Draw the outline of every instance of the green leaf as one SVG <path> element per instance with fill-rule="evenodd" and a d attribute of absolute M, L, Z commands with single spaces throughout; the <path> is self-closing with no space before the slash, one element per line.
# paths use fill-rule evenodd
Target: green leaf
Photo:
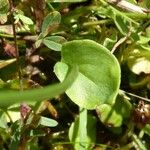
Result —
<path fill-rule="evenodd" d="M 47 40 L 48 39 L 43 39 L 43 41 L 42 41 L 44 45 L 48 47 L 50 49 L 57 51 L 61 51 L 62 45 L 53 41 Z"/>
<path fill-rule="evenodd" d="M 50 37 L 45 37 L 44 39 L 56 42 L 57 43 L 62 43 L 66 42 L 66 39 L 64 37 L 60 36 L 48 36 Z"/>
<path fill-rule="evenodd" d="M 33 25 L 33 21 L 28 17 L 25 16 L 21 14 L 19 14 L 17 15 L 20 20 L 25 24 L 29 25 Z"/>
<path fill-rule="evenodd" d="M 7 22 L 7 14 L 9 10 L 10 6 L 9 5 L 9 1 L 7 0 L 1 0 L 0 3 L 0 24 L 5 24 L 3 23 Z"/>
<path fill-rule="evenodd" d="M 84 149 L 89 150 L 90 150 L 95 142 L 96 138 L 96 118 L 90 115 L 87 116 L 87 121 L 85 124 L 84 119 L 82 125 L 79 123 L 79 118 L 76 119 L 75 122 L 72 123 L 69 130 L 69 138 L 71 142 L 75 143 L 74 146 L 75 150 L 83 150 L 81 149 L 86 150 Z M 83 134 L 82 131 L 84 131 L 79 129 L 83 128 L 80 126 L 84 126 L 84 130 L 87 130 L 87 134 Z M 81 136 L 83 136 L 84 139 L 81 140 Z"/>
<path fill-rule="evenodd" d="M 3 24 L 7 22 L 7 14 L 0 14 L 0 24 Z"/>
<path fill-rule="evenodd" d="M 62 45 L 60 45 L 66 41 L 66 39 L 64 37 L 60 36 L 48 36 L 50 37 L 45 37 L 42 42 L 43 42 L 44 45 L 53 50 L 57 51 L 61 51 Z"/>
<path fill-rule="evenodd" d="M 38 39 L 35 43 L 36 48 L 39 48 L 42 42 L 42 39 Z"/>
<path fill-rule="evenodd" d="M 19 110 L 20 106 L 19 106 L 18 110 L 10 111 L 12 110 L 9 111 L 8 109 L 7 113 L 8 113 L 10 118 L 8 118 L 9 122 L 11 121 L 15 122 L 15 121 L 20 120 L 20 114 Z M 11 120 L 10 119 L 11 117 Z"/>
<path fill-rule="evenodd" d="M 9 10 L 10 5 L 9 7 L 9 1 L 7 0 L 1 0 L 0 3 L 0 14 L 6 14 Z"/>
<path fill-rule="evenodd" d="M 115 15 L 114 20 L 115 23 L 120 32 L 124 35 L 126 35 L 129 31 L 129 22 L 121 16 L 119 15 Z"/>
<path fill-rule="evenodd" d="M 89 109 L 94 109 L 101 104 L 106 103 L 110 103 L 110 104 L 114 103 L 116 97 L 119 89 L 120 81 L 120 69 L 118 61 L 116 59 L 106 48 L 99 44 L 93 41 L 89 40 L 75 40 L 73 41 L 64 43 L 62 49 L 62 62 L 63 62 L 71 66 L 76 64 L 79 68 L 79 74 L 77 78 L 73 84 L 66 92 L 68 96 L 69 96 L 71 100 L 81 107 Z M 55 68 L 55 73 L 61 82 L 65 77 L 67 72 L 67 67 L 65 64 L 59 63 Z"/>
<path fill-rule="evenodd" d="M 148 44 L 149 40 L 150 42 L 150 37 L 146 36 L 140 36 L 140 38 L 137 42 L 140 44 Z"/>
<path fill-rule="evenodd" d="M 96 110 L 100 120 L 102 120 L 100 121 L 106 125 L 106 126 L 111 127 L 118 127 L 122 125 L 123 117 L 115 111 L 112 107 L 113 106 L 111 106 L 107 104 L 103 104 L 99 106 L 98 106 Z"/>
<path fill-rule="evenodd" d="M 146 134 L 150 136 L 150 125 L 148 123 L 143 129 L 143 130 Z"/>
<path fill-rule="evenodd" d="M 103 104 L 97 107 L 96 110 L 100 120 L 102 120 L 100 121 L 106 125 L 106 126 L 111 127 L 120 127 L 122 125 L 124 117 L 125 119 L 130 117 L 131 111 L 132 108 L 130 103 L 129 102 L 123 94 L 122 92 L 117 98 L 115 104 L 112 106 L 107 104 Z"/>
<path fill-rule="evenodd" d="M 8 127 L 7 124 L 7 120 L 6 115 L 4 111 L 0 110 L 0 128 L 6 129 Z"/>
<path fill-rule="evenodd" d="M 45 36 L 50 32 L 56 28 L 58 26 L 61 21 L 61 15 L 58 11 L 54 11 L 50 13 L 44 18 L 44 20 L 42 26 L 42 34 Z"/>
<path fill-rule="evenodd" d="M 40 124 L 44 126 L 50 127 L 54 127 L 58 125 L 57 121 L 54 120 L 49 118 L 43 117 L 41 117 L 40 120 Z"/>
<path fill-rule="evenodd" d="M 130 117 L 132 109 L 132 106 L 130 102 L 129 103 L 130 98 L 125 95 L 122 91 L 119 91 L 119 93 L 116 99 L 114 106 L 112 106 L 118 114 L 120 114 L 123 118 L 128 119 Z"/>

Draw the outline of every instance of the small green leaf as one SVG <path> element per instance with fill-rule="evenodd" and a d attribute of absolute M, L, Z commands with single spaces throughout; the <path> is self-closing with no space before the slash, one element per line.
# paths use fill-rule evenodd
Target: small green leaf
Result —
<path fill-rule="evenodd" d="M 12 118 L 11 119 L 10 121 L 10 118 L 8 118 L 9 122 L 12 121 L 14 122 L 18 120 L 20 120 L 20 116 L 19 107 L 18 110 L 10 111 L 8 109 L 7 113 L 10 115 L 8 116 Z"/>
<path fill-rule="evenodd" d="M 42 42 L 42 39 L 38 39 L 35 43 L 36 48 L 39 48 Z"/>
<path fill-rule="evenodd" d="M 102 121 L 100 122 L 103 122 L 106 126 L 111 127 L 118 127 L 122 125 L 123 117 L 114 110 L 111 105 L 105 104 L 101 104 L 103 105 L 98 106 L 96 110 L 100 120 Z"/>
<path fill-rule="evenodd" d="M 115 23 L 120 32 L 124 35 L 126 35 L 129 31 L 129 22 L 121 16 L 119 15 L 115 15 L 114 20 Z"/>
<path fill-rule="evenodd" d="M 66 39 L 64 37 L 60 36 L 48 36 L 50 37 L 45 37 L 44 39 L 56 42 L 57 43 L 62 43 L 66 42 Z"/>
<path fill-rule="evenodd" d="M 10 5 L 9 7 L 9 1 L 7 0 L 1 0 L 0 3 L 0 14 L 6 14 L 9 10 Z"/>
<path fill-rule="evenodd" d="M 132 106 L 130 102 L 128 101 L 130 100 L 129 97 L 128 97 L 121 91 L 119 91 L 119 93 L 116 99 L 114 106 L 112 106 L 118 114 L 119 114 L 124 118 L 126 119 L 130 117 L 132 109 Z"/>
<path fill-rule="evenodd" d="M 150 124 L 147 124 L 143 129 L 143 130 L 146 134 L 150 136 Z"/>
<path fill-rule="evenodd" d="M 48 36 L 50 37 L 45 37 L 42 42 L 43 42 L 43 44 L 47 46 L 49 48 L 56 51 L 61 51 L 62 45 L 60 45 L 66 41 L 66 39 L 64 37 L 60 36 Z"/>
<path fill-rule="evenodd" d="M 6 129 L 8 127 L 7 124 L 7 120 L 6 115 L 4 111 L 0 110 L 0 128 Z"/>
<path fill-rule="evenodd" d="M 0 24 L 3 24 L 7 22 L 7 14 L 0 14 Z"/>
<path fill-rule="evenodd" d="M 41 117 L 40 120 L 40 124 L 44 126 L 50 127 L 54 127 L 57 126 L 58 122 L 57 124 L 57 121 L 54 120 L 49 118 L 43 117 Z"/>
<path fill-rule="evenodd" d="M 57 51 L 61 51 L 62 45 L 53 41 L 47 40 L 48 39 L 43 39 L 43 44 L 49 48 L 50 49 Z"/>
<path fill-rule="evenodd" d="M 33 25 L 33 21 L 28 17 L 25 16 L 21 14 L 19 14 L 17 15 L 20 20 L 25 24 L 29 25 Z"/>
<path fill-rule="evenodd" d="M 57 62 L 54 67 L 54 71 L 57 76 L 59 76 L 60 81 L 62 81 L 64 78 L 64 73 L 65 75 L 68 70 L 68 65 L 62 62 Z"/>
<path fill-rule="evenodd" d="M 45 36 L 51 31 L 56 28 L 59 24 L 61 20 L 61 15 L 58 11 L 54 11 L 50 13 L 49 13 L 44 19 L 42 26 L 42 34 Z"/>
<path fill-rule="evenodd" d="M 146 44 L 150 41 L 150 37 L 146 36 L 140 36 L 140 38 L 137 42 L 140 44 Z"/>
<path fill-rule="evenodd" d="M 101 45 L 93 41 L 89 40 L 74 40 L 76 41 L 67 42 L 63 44 L 62 51 L 62 62 L 63 62 L 71 66 L 75 64 L 79 66 L 79 74 L 77 78 L 73 84 L 66 92 L 70 99 L 78 105 L 83 108 L 92 109 L 94 109 L 101 104 L 106 103 L 114 103 L 117 94 L 119 89 L 120 81 L 120 68 L 118 62 L 114 56 L 107 49 Z M 59 65 L 55 67 L 55 72 L 57 76 L 60 80 L 61 81 L 65 78 L 67 71 L 66 66 L 63 64 L 59 64 Z"/>
<path fill-rule="evenodd" d="M 10 7 L 9 2 L 8 0 L 1 0 L 0 3 L 0 24 L 4 24 L 7 20 L 7 14 L 9 10 Z"/>
<path fill-rule="evenodd" d="M 120 93 L 117 98 L 115 104 L 112 106 L 107 104 L 103 104 L 97 107 L 96 110 L 100 120 L 107 126 L 110 127 L 120 127 L 122 125 L 123 121 L 123 119 L 129 118 L 131 113 L 131 109 L 132 109 L 131 105 L 127 99 L 126 99 L 125 95 L 122 94 L 124 93 Z"/>

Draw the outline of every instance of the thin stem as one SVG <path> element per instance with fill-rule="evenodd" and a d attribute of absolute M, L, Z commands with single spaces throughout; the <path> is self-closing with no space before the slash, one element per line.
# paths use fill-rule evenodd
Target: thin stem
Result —
<path fill-rule="evenodd" d="M 127 0 L 107 0 L 107 2 L 116 6 L 124 10 L 131 12 L 135 12 L 143 14 L 149 13 L 150 11 L 149 9 L 141 8 L 143 7 L 138 6 L 126 1 Z"/>
<path fill-rule="evenodd" d="M 54 7 L 52 6 L 50 2 L 47 2 L 47 3 L 49 7 L 52 11 L 55 11 Z"/>
<path fill-rule="evenodd" d="M 145 101 L 150 102 L 150 99 L 142 97 L 132 93 L 124 91 L 125 90 L 120 90 L 125 93 L 126 93 L 126 94 L 137 98 Z"/>
<path fill-rule="evenodd" d="M 83 108 L 80 108 L 79 121 L 79 126 L 80 140 L 80 150 L 85 150 L 86 144 L 87 130 L 87 109 Z"/>
<path fill-rule="evenodd" d="M 131 31 L 131 26 L 130 29 L 126 36 L 120 39 L 113 47 L 111 51 L 111 53 L 114 53 L 117 48 L 127 40 L 130 36 L 132 32 Z"/>
<path fill-rule="evenodd" d="M 13 34 L 15 47 L 16 57 L 18 69 L 18 73 L 20 85 L 20 90 L 22 91 L 23 90 L 22 79 L 21 66 L 20 65 L 19 52 L 17 42 L 17 37 L 15 25 L 15 21 L 13 16 L 14 12 L 14 10 L 13 1 L 11 0 L 9 0 L 10 8 L 11 17 L 12 21 Z"/>
<path fill-rule="evenodd" d="M 132 139 L 135 144 L 135 148 L 141 150 L 147 150 L 147 148 L 145 146 L 137 136 L 137 135 L 133 133 L 131 136 Z"/>
<path fill-rule="evenodd" d="M 95 21 L 94 22 L 92 21 L 83 23 L 84 28 L 85 27 L 88 26 L 99 25 L 107 23 L 110 23 L 112 21 L 109 19 L 105 20 Z"/>
<path fill-rule="evenodd" d="M 11 39 L 15 37 L 13 35 L 0 33 L 0 37 L 6 38 L 10 38 Z"/>

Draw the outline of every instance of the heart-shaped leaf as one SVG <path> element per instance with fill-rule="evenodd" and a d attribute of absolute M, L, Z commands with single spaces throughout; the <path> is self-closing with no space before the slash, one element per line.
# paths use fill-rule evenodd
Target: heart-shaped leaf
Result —
<path fill-rule="evenodd" d="M 79 69 L 79 74 L 77 78 L 71 87 L 67 90 L 67 94 L 73 102 L 74 102 L 81 107 L 89 109 L 94 109 L 101 104 L 106 103 L 114 103 L 114 101 L 118 92 L 120 83 L 120 68 L 118 62 L 114 56 L 105 48 L 101 45 L 93 41 L 89 40 L 75 40 L 70 42 L 66 42 L 62 47 L 62 62 L 63 62 L 71 66 L 74 65 L 78 65 Z M 67 72 L 67 66 L 64 64 L 60 63 L 55 66 L 55 72 L 57 76 L 62 82 L 65 77 Z"/>

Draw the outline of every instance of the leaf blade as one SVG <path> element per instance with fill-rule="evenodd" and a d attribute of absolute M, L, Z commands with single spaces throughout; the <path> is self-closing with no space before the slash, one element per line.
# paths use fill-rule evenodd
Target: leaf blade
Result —
<path fill-rule="evenodd" d="M 120 68 L 118 63 L 116 59 L 107 49 L 93 41 L 89 40 L 74 40 L 76 41 L 67 42 L 63 44 L 62 51 L 62 62 L 64 62 L 67 64 L 71 65 L 75 64 L 79 66 L 79 74 L 76 80 L 70 88 L 66 91 L 67 95 L 71 98 L 71 100 L 81 107 L 89 109 L 94 109 L 99 105 L 103 103 L 113 103 L 118 92 L 119 87 L 120 83 Z M 63 66 L 58 66 L 57 70 L 60 70 L 57 72 L 55 72 L 58 78 L 62 81 L 65 76 L 65 71 L 61 71 L 61 68 L 66 68 L 62 65 Z"/>

